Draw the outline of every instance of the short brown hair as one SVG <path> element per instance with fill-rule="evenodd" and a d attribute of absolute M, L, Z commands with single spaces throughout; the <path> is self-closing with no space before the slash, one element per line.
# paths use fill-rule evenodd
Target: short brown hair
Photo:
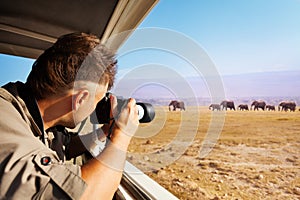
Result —
<path fill-rule="evenodd" d="M 53 46 L 44 51 L 34 63 L 31 71 L 27 79 L 27 83 L 34 94 L 37 100 L 43 99 L 52 95 L 57 94 L 73 87 L 75 80 L 91 81 L 99 83 L 104 83 L 108 82 L 108 88 L 110 89 L 113 85 L 116 72 L 116 64 L 115 55 L 103 45 L 101 45 L 98 37 L 92 34 L 80 33 L 72 33 L 60 37 Z M 84 73 L 80 69 L 80 75 L 77 74 L 83 63 L 91 65 L 92 67 L 85 68 Z"/>

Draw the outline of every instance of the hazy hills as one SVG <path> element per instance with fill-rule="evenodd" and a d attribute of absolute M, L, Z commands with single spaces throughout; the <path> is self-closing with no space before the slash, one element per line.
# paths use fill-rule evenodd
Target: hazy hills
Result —
<path fill-rule="evenodd" d="M 245 96 L 285 96 L 287 97 L 300 96 L 300 71 L 283 71 L 279 72 L 267 72 L 246 74 L 226 76 L 223 77 L 224 84 L 227 96 L 240 96 L 238 97 Z"/>
<path fill-rule="evenodd" d="M 255 99 L 267 99 L 272 103 L 276 104 L 282 100 L 294 100 L 299 106 L 300 90 L 300 71 L 277 71 L 275 72 L 264 72 L 247 74 L 227 75 L 220 77 L 194 77 L 168 78 L 168 75 L 165 75 L 165 79 L 160 73 L 159 78 L 154 77 L 143 79 L 136 78 L 134 79 L 122 80 L 116 83 L 115 89 L 114 93 L 121 96 L 132 96 L 138 99 L 146 99 L 153 103 L 164 104 L 171 99 L 181 99 L 194 104 L 197 100 L 199 104 L 206 105 L 212 101 L 211 95 L 214 88 L 217 84 L 217 80 L 223 82 L 223 91 L 220 91 L 220 97 L 215 98 L 219 101 L 225 98 L 247 103 Z"/>

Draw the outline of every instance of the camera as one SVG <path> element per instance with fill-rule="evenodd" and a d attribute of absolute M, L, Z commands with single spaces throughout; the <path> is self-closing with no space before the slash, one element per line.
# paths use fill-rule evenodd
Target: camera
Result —
<path fill-rule="evenodd" d="M 112 119 L 110 118 L 111 106 L 110 101 L 110 97 L 111 93 L 107 93 L 105 97 L 98 102 L 96 108 L 90 117 L 90 122 L 93 124 L 108 124 Z M 155 113 L 154 109 L 152 105 L 148 103 L 137 102 L 136 104 L 138 109 L 138 114 L 139 122 L 142 123 L 146 123 L 150 122 L 154 119 L 155 115 Z M 119 114 L 124 106 L 127 105 L 128 99 L 118 98 L 117 99 L 117 108 Z"/>

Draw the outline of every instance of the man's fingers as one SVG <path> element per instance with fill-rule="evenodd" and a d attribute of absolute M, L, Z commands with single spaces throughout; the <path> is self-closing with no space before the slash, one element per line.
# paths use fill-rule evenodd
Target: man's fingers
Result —
<path fill-rule="evenodd" d="M 112 95 L 110 95 L 111 110 L 111 116 L 109 117 L 114 118 L 116 118 L 117 117 L 119 113 L 118 114 L 117 104 L 117 100 L 116 96 Z"/>
<path fill-rule="evenodd" d="M 128 103 L 129 104 L 132 106 L 135 106 L 136 104 L 136 100 L 133 98 L 129 98 Z"/>

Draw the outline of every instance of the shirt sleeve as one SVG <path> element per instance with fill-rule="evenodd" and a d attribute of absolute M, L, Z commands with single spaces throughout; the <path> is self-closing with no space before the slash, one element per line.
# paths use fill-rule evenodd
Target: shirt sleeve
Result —
<path fill-rule="evenodd" d="M 22 148 L 16 148 L 16 146 L 12 144 L 7 144 L 6 147 L 2 146 L 1 149 L 1 156 L 5 161 L 0 163 L 4 168 L 4 173 L 1 177 L 1 197 L 16 199 L 24 199 L 24 197 L 43 197 L 46 199 L 79 199 L 83 192 L 86 186 L 85 182 L 81 179 L 81 171 L 79 166 L 70 164 L 66 164 L 59 160 L 55 153 L 47 149 L 43 149 L 31 152 L 29 154 L 21 155 L 20 151 Z M 9 148 L 11 150 L 4 151 Z"/>
<path fill-rule="evenodd" d="M 83 192 L 86 186 L 85 182 L 81 179 L 81 170 L 79 166 L 71 164 L 65 164 L 60 161 L 52 154 L 45 152 L 39 152 L 34 158 L 34 164 L 36 164 L 43 174 L 50 178 L 50 181 L 46 184 L 44 188 L 44 192 L 49 193 L 49 188 L 57 189 L 57 192 L 62 191 L 62 196 L 58 196 L 60 200 L 66 194 L 73 199 L 79 199 Z M 50 194 L 54 196 L 54 193 Z M 42 195 L 44 195 L 42 191 Z"/>

